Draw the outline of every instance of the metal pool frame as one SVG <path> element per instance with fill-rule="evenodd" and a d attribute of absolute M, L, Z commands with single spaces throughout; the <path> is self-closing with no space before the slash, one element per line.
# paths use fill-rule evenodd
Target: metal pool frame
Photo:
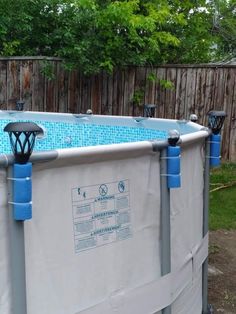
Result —
<path fill-rule="evenodd" d="M 10 218 L 10 228 L 11 260 L 12 260 L 11 269 L 13 281 L 13 314 L 27 314 L 26 296 L 25 267 L 24 227 L 24 221 L 16 221 Z M 160 163 L 161 215 L 161 273 L 163 276 L 171 272 L 171 259 L 170 216 L 170 190 L 167 185 L 167 178 L 165 174 L 167 173 L 167 148 L 169 144 L 167 140 L 163 141 L 152 141 L 153 152 L 160 152 Z M 191 144 L 200 139 L 205 137 L 205 155 L 204 178 L 203 223 L 203 239 L 208 232 L 208 218 L 209 196 L 209 175 L 210 163 L 209 165 L 210 145 L 208 139 L 212 132 L 207 128 L 202 128 L 202 130 L 181 136 L 178 145 L 183 146 Z M 33 163 L 44 162 L 56 159 L 63 159 L 63 154 L 56 150 L 52 151 L 42 152 L 36 152 L 31 155 L 30 162 Z M 202 313 L 205 314 L 209 313 L 207 299 L 207 276 L 208 260 L 206 259 L 202 267 L 202 274 L 203 278 L 202 285 L 202 290 L 203 306 Z M 12 178 L 12 166 L 14 162 L 14 156 L 12 155 L 0 154 L 0 167 L 8 168 L 8 177 Z M 162 310 L 162 314 L 171 314 L 171 305 Z M 10 181 L 8 181 L 8 188 L 10 195 L 12 191 L 12 185 Z M 126 144 L 126 150 L 132 150 L 132 144 Z M 10 215 L 12 215 L 12 205 L 9 203 Z"/>

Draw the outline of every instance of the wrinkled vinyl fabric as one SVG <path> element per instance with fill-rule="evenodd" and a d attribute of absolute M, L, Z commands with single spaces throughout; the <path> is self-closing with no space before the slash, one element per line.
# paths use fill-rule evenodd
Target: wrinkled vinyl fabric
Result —
<path fill-rule="evenodd" d="M 182 188 L 171 191 L 171 205 L 172 273 L 161 277 L 160 201 L 160 154 L 152 152 L 152 145 L 147 142 L 142 144 L 136 143 L 133 151 L 127 150 L 118 153 L 120 145 L 113 145 L 108 148 L 84 148 L 79 151 L 71 149 L 59 151 L 59 158 L 54 161 L 33 165 L 33 219 L 25 222 L 27 303 L 28 314 L 137 314 L 147 314 L 160 313 L 161 309 L 171 304 L 173 314 L 200 314 L 202 302 L 201 275 L 201 265 L 207 254 L 207 237 L 202 240 L 203 178 L 203 161 L 202 142 L 184 147 L 181 153 L 181 172 Z M 4 280 L 0 282 L 0 313 L 11 314 L 10 284 L 6 205 L 6 199 L 2 200 L 3 206 L 0 232 L 4 235 L 0 238 L 0 267 Z M 6 186 L 2 184 L 3 194 L 6 195 Z"/>
<path fill-rule="evenodd" d="M 11 289 L 10 268 L 10 259 L 9 236 L 9 219 L 7 201 L 7 173 L 6 169 L 0 169 L 0 313 L 4 313 L 9 314 L 11 313 Z"/>

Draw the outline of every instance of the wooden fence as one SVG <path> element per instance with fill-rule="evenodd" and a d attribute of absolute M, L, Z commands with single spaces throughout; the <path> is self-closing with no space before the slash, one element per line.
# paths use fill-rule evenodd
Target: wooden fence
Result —
<path fill-rule="evenodd" d="M 65 71 L 61 59 L 55 58 L 33 57 L 21 57 L 17 58 L 0 58 L 0 109 L 14 109 L 17 100 L 25 101 L 25 110 L 59 112 L 84 113 L 89 107 L 97 114 L 128 115 L 137 116 L 143 114 L 143 104 L 157 104 L 156 116 L 163 118 L 187 119 L 191 113 L 197 113 L 200 124 L 207 125 L 206 113 L 212 109 L 225 110 L 228 115 L 224 126 L 223 134 L 222 157 L 227 160 L 236 161 L 236 66 L 216 65 L 171 65 L 159 67 L 127 67 L 123 69 L 115 70 L 113 74 L 109 75 L 104 72 L 90 77 L 85 76 L 78 71 Z"/>

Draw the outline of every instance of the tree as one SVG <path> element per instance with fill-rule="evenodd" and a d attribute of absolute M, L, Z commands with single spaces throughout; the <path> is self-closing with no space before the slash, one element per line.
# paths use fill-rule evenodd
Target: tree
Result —
<path fill-rule="evenodd" d="M 108 1 L 100 3 L 93 1 L 87 1 L 86 4 L 79 2 L 76 6 L 77 13 L 75 15 L 74 25 L 71 29 L 77 29 L 77 32 L 73 33 L 74 40 L 68 43 L 60 52 L 65 57 L 70 56 L 70 60 L 77 60 L 82 68 L 87 67 L 89 72 L 95 72 L 102 68 L 112 71 L 114 66 L 121 66 L 126 64 L 141 65 L 154 62 L 158 59 L 160 64 L 163 60 L 162 55 L 162 47 L 173 47 L 179 44 L 178 39 L 169 32 L 162 29 L 165 24 L 170 22 L 173 16 L 168 6 L 166 1 L 144 1 L 132 0 L 130 1 Z M 89 12 L 88 23 L 84 30 L 84 12 Z M 76 43 L 76 50 L 74 43 Z"/>
<path fill-rule="evenodd" d="M 213 30 L 214 34 L 217 39 L 216 41 L 217 47 L 216 55 L 218 59 L 231 59 L 232 57 L 236 57 L 236 0 L 230 0 L 226 1 L 224 0 L 215 0 L 210 2 L 212 6 L 213 26 Z"/>
<path fill-rule="evenodd" d="M 206 63 L 214 59 L 214 46 L 216 42 L 216 38 L 213 32 L 212 25 L 212 7 L 208 1 L 184 1 L 180 3 L 179 1 L 170 1 L 174 6 L 177 11 L 182 13 L 184 17 L 185 23 L 182 28 L 178 27 L 173 32 L 180 42 L 179 46 L 173 51 L 173 57 L 172 62 L 177 63 Z"/>
<path fill-rule="evenodd" d="M 211 48 L 215 42 L 215 36 L 212 32 L 212 3 L 201 0 L 197 1 L 163 0 L 123 0 L 117 1 L 107 0 L 0 0 L 0 55 L 42 55 L 62 57 L 66 62 L 67 67 L 78 67 L 86 74 L 96 73 L 103 69 L 111 72 L 114 67 L 128 65 L 156 65 L 165 63 L 200 62 L 208 62 L 212 56 Z"/>

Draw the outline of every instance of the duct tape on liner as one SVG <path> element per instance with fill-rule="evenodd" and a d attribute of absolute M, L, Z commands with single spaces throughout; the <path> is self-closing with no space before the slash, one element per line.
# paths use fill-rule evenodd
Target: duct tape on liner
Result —
<path fill-rule="evenodd" d="M 203 240 L 200 246 L 196 246 L 193 251 L 193 256 L 195 256 L 195 258 L 193 260 L 193 272 L 196 273 L 198 272 L 203 263 L 206 259 L 208 255 L 208 248 L 209 238 L 209 234 L 207 233 L 203 239 Z"/>
<path fill-rule="evenodd" d="M 207 233 L 200 243 L 196 245 L 194 249 L 186 256 L 184 264 L 178 269 L 173 271 L 172 274 L 172 283 L 173 287 L 172 292 L 172 302 L 175 301 L 182 292 L 188 285 L 193 278 L 197 276 L 197 273 L 208 255 L 208 233 Z"/>

